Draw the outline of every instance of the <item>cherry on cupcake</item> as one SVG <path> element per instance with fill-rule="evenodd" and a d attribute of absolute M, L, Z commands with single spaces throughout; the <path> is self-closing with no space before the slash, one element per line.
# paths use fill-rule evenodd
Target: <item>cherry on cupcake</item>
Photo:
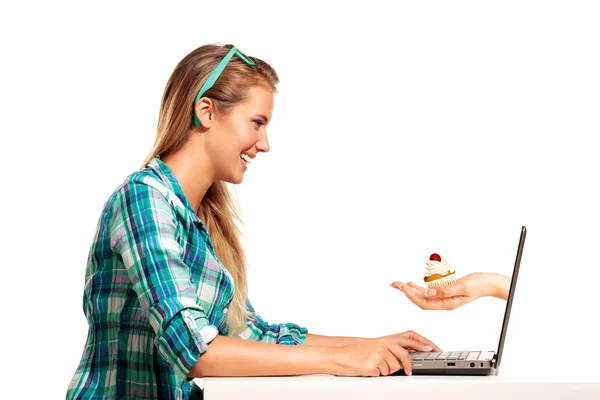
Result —
<path fill-rule="evenodd" d="M 429 260 L 434 261 L 436 261 L 441 262 L 441 258 L 439 254 L 435 253 L 433 253 L 429 258 Z"/>

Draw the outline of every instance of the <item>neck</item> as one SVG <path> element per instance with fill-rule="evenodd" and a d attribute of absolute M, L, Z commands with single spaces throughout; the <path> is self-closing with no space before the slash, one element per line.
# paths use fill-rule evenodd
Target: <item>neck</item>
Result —
<path fill-rule="evenodd" d="M 188 201 L 196 213 L 208 189 L 215 180 L 213 176 L 212 168 L 209 162 L 209 158 L 200 150 L 205 146 L 198 146 L 195 142 L 203 139 L 203 135 L 194 134 L 192 133 L 182 148 L 173 153 L 160 158 L 170 169 L 177 179 Z"/>

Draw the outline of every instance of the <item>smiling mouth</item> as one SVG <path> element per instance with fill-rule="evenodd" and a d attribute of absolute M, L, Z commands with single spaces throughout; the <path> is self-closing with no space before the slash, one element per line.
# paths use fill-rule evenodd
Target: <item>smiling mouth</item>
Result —
<path fill-rule="evenodd" d="M 242 160 L 245 160 L 243 161 L 247 164 L 250 164 L 252 160 L 251 157 L 245 154 L 243 154 L 240 156 Z"/>

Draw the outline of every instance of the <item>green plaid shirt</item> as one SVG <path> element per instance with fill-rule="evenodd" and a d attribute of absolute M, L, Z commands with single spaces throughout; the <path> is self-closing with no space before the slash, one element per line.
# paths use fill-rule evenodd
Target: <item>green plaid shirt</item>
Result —
<path fill-rule="evenodd" d="M 113 194 L 105 204 L 88 258 L 83 301 L 83 308 L 89 324 L 88 337 L 80 363 L 68 387 L 67 399 L 186 399 L 190 396 L 191 383 L 186 376 L 217 334 L 228 335 L 225 315 L 234 293 L 233 279 L 216 257 L 208 232 L 191 207 L 175 177 L 164 163 L 155 157 L 144 170 L 134 172 Z M 257 313 L 254 319 L 248 321 L 247 327 L 238 337 L 250 340 L 299 346 L 304 342 L 307 330 L 291 323 L 268 325 Z M 246 307 L 255 312 L 249 301 Z"/>

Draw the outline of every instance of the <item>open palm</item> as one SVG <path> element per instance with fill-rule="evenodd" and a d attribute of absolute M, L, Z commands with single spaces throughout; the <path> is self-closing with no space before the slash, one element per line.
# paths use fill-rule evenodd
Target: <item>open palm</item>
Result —
<path fill-rule="evenodd" d="M 399 281 L 392 283 L 391 286 L 396 288 L 406 295 L 409 300 L 422 309 L 427 310 L 453 310 L 481 297 L 489 293 L 491 282 L 487 273 L 476 272 L 465 276 L 457 280 L 454 285 L 431 288 L 427 288 L 421 287 L 412 282 L 406 283 Z"/>

